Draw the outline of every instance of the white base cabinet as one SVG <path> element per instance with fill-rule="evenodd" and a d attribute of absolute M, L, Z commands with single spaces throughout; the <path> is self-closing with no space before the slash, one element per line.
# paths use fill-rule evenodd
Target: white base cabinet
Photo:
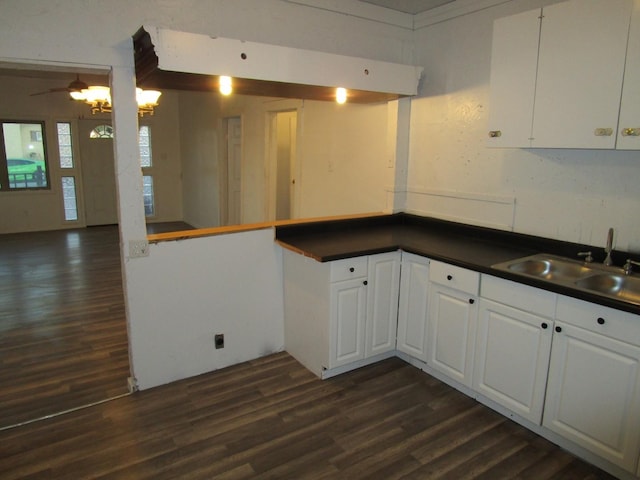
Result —
<path fill-rule="evenodd" d="M 329 323 L 330 327 L 330 358 L 327 367 L 333 368 L 355 362 L 364 358 L 365 352 L 365 338 L 364 334 L 366 313 L 366 292 L 365 287 L 366 277 L 330 283 L 330 300 L 331 310 Z"/>
<path fill-rule="evenodd" d="M 322 263 L 284 249 L 284 300 L 285 322 L 285 349 L 307 368 L 322 378 L 328 370 L 339 368 L 345 372 L 351 364 L 355 368 L 370 358 L 376 358 L 395 351 L 400 267 L 400 251 Z"/>
<path fill-rule="evenodd" d="M 556 298 L 555 294 L 491 276 L 483 275 L 479 308 L 473 388 L 476 391 L 537 425 L 541 425 L 551 347 Z"/>
<path fill-rule="evenodd" d="M 397 337 L 397 349 L 425 363 L 427 359 L 426 343 L 427 339 L 428 292 L 429 278 L 429 259 L 424 257 L 402 251 L 400 298 L 399 303 Z"/>
<path fill-rule="evenodd" d="M 368 256 L 368 281 L 366 303 L 365 348 L 365 358 L 396 350 L 396 345 L 399 291 L 400 287 L 401 253 L 397 251 L 383 254 Z"/>
<path fill-rule="evenodd" d="M 427 327 L 427 364 L 465 386 L 471 386 L 472 380 L 476 328 L 477 304 L 477 296 L 479 284 L 479 273 L 435 261 L 431 261 L 429 274 L 430 280 L 429 309 Z"/>
<path fill-rule="evenodd" d="M 558 305 L 558 311 L 554 334 L 543 425 L 553 431 L 614 464 L 635 473 L 640 449 L 640 342 L 637 316 L 568 298 L 560 297 Z"/>

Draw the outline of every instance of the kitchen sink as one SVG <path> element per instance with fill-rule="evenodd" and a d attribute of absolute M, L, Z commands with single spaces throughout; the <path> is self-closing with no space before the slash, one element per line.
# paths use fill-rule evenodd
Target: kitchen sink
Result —
<path fill-rule="evenodd" d="M 492 268 L 531 278 L 535 278 L 554 284 L 561 285 L 618 300 L 640 305 L 640 277 L 633 275 L 625 275 L 622 268 L 614 267 L 596 263 L 589 263 L 564 257 L 547 254 L 534 255 L 493 265 Z"/>
<path fill-rule="evenodd" d="M 513 272 L 537 277 L 552 281 L 558 279 L 573 279 L 581 277 L 594 271 L 586 266 L 584 262 L 573 261 L 569 259 L 547 255 L 537 255 L 535 256 L 511 262 L 507 265 L 507 269 Z"/>
<path fill-rule="evenodd" d="M 636 303 L 640 303 L 640 278 L 621 274 L 603 273 L 589 276 L 580 279 L 575 282 L 576 286 L 587 290 L 599 292 L 606 295 L 615 297 L 625 301 Z"/>

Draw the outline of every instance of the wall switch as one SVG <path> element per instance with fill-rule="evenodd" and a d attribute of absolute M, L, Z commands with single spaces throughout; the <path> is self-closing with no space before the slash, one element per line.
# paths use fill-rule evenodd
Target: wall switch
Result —
<path fill-rule="evenodd" d="M 215 348 L 218 349 L 224 348 L 224 334 L 215 334 L 214 339 Z"/>
<path fill-rule="evenodd" d="M 129 240 L 129 257 L 132 258 L 145 257 L 149 255 L 149 245 L 147 240 Z"/>

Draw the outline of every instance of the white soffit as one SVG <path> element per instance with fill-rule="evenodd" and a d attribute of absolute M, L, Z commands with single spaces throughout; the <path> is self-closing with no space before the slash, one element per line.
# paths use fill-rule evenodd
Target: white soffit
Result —
<path fill-rule="evenodd" d="M 144 26 L 152 40 L 158 60 L 158 66 L 161 70 L 209 75 L 227 75 L 233 77 L 329 87 L 341 86 L 350 89 L 389 93 L 410 96 L 416 95 L 423 67 L 393 63 L 327 53 L 197 34 Z"/>

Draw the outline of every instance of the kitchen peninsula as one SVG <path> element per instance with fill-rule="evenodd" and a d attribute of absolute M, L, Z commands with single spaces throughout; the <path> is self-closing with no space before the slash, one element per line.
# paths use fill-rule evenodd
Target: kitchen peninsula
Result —
<path fill-rule="evenodd" d="M 620 478 L 636 478 L 640 444 L 640 304 L 552 281 L 553 275 L 525 275 L 495 266 L 507 262 L 525 262 L 539 253 L 589 272 L 598 271 L 605 256 L 603 248 L 557 241 L 401 213 L 392 215 L 276 226 L 276 242 L 283 247 L 285 350 L 320 378 L 327 378 L 395 355 Z M 630 255 L 614 251 L 614 265 L 622 265 Z M 595 262 L 586 263 L 576 254 L 591 250 Z M 615 275 L 623 275 L 621 267 Z"/>

